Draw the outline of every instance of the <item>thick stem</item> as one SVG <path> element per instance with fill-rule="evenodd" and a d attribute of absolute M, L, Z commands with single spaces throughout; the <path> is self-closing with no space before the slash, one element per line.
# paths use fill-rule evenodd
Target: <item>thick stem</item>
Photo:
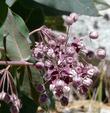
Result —
<path fill-rule="evenodd" d="M 24 61 L 0 61 L 0 65 L 26 65 L 33 66 L 33 63 L 31 63 Z"/>

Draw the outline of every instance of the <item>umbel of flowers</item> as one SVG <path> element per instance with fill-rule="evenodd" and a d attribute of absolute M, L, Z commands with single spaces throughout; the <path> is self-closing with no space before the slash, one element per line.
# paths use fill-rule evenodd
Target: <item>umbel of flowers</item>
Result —
<path fill-rule="evenodd" d="M 75 88 L 79 93 L 84 94 L 88 91 L 88 89 L 91 85 L 93 83 L 92 78 L 93 76 L 97 76 L 99 72 L 98 68 L 89 63 L 85 62 L 87 61 L 85 59 L 83 63 L 79 60 L 82 56 L 79 54 L 83 54 L 86 56 L 92 53 L 91 52 L 91 51 L 87 49 L 87 48 L 83 43 L 83 39 L 78 37 L 78 38 L 73 36 L 73 40 L 71 43 L 68 41 L 69 37 L 68 33 L 66 34 L 57 34 L 53 31 L 44 26 L 37 32 L 39 33 L 41 37 L 41 41 L 40 42 L 36 42 L 33 51 L 33 55 L 36 60 L 36 64 L 35 64 L 37 68 L 42 69 L 44 70 L 44 74 L 43 76 L 44 80 L 46 83 L 48 82 L 50 90 L 52 91 L 55 98 L 60 101 L 62 105 L 67 105 L 68 103 L 68 95 L 70 91 L 70 88 L 71 86 Z M 68 16 L 63 16 L 64 21 L 69 30 L 69 28 L 73 23 L 77 21 L 78 17 L 78 15 L 74 13 L 73 13 Z M 89 34 L 89 38 L 93 39 L 97 39 L 98 38 L 98 34 L 96 32 L 92 32 Z M 104 57 L 105 53 L 104 52 L 100 52 L 100 55 Z M 102 48 L 101 47 L 102 51 L 106 51 Z"/>
<path fill-rule="evenodd" d="M 5 69 L 0 70 L 0 101 L 2 101 L 9 105 L 10 107 L 10 113 L 19 113 L 21 107 L 21 103 L 19 98 L 18 97 L 17 91 L 15 86 L 14 83 L 13 78 L 11 74 L 8 70 L 10 66 L 11 65 L 7 66 L 7 68 Z"/>

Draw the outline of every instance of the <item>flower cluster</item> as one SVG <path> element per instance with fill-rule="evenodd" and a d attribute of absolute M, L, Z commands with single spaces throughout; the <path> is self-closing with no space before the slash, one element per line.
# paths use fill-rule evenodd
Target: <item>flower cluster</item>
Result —
<path fill-rule="evenodd" d="M 0 101 L 4 101 L 6 103 L 10 105 L 10 112 L 13 113 L 19 113 L 19 109 L 21 108 L 21 104 L 19 98 L 18 98 L 16 89 L 14 85 L 13 79 L 10 72 L 9 73 L 8 68 L 0 70 Z"/>
<path fill-rule="evenodd" d="M 86 60 L 79 54 L 81 53 L 85 55 L 85 56 L 89 55 L 89 51 L 90 52 L 83 43 L 83 39 L 82 38 L 78 38 L 73 36 L 73 41 L 71 42 L 72 43 L 68 42 L 68 34 L 55 34 L 52 30 L 47 28 L 44 25 L 39 32 L 42 40 L 41 42 L 37 42 L 35 43 L 35 47 L 33 50 L 33 55 L 36 60 L 36 67 L 40 69 L 44 69 L 45 74 L 43 76 L 45 81 L 49 83 L 50 89 L 53 93 L 56 99 L 60 100 L 61 104 L 63 105 L 67 105 L 68 103 L 68 95 L 70 91 L 70 86 L 72 86 L 77 89 L 77 91 L 83 94 L 85 94 L 92 83 L 92 77 L 97 75 L 99 71 L 97 67 L 92 65 L 92 64 L 86 62 Z M 70 26 L 71 24 L 77 20 L 76 14 L 72 14 L 69 16 L 65 16 L 64 19 L 65 19 L 65 23 Z M 81 58 L 83 61 L 82 63 L 80 60 Z M 92 38 L 92 33 L 91 36 Z"/>

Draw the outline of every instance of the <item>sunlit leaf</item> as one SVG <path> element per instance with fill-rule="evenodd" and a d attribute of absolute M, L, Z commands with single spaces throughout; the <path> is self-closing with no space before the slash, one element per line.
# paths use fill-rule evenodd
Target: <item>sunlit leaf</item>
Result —
<path fill-rule="evenodd" d="M 10 7 L 18 0 L 6 0 L 7 5 Z"/>
<path fill-rule="evenodd" d="M 92 0 L 67 0 L 69 1 L 65 0 L 34 0 L 35 2 L 48 6 L 59 10 L 71 12 L 76 12 L 80 14 L 90 15 L 93 16 L 97 16 L 98 14 L 98 13 L 96 9 Z"/>

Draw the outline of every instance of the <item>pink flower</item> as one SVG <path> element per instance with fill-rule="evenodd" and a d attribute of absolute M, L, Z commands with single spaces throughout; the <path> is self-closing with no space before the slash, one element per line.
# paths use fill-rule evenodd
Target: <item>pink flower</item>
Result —
<path fill-rule="evenodd" d="M 49 83 L 49 87 L 50 89 L 53 93 L 56 99 L 60 100 L 62 104 L 66 105 L 68 102 L 68 98 L 66 94 L 68 94 L 71 88 L 70 87 L 71 85 L 82 94 L 84 94 L 89 90 L 87 89 L 91 86 L 92 82 L 93 84 L 92 77 L 97 75 L 99 72 L 98 68 L 94 66 L 91 64 L 87 63 L 86 58 L 83 62 L 83 59 L 80 59 L 80 53 L 86 55 L 84 56 L 89 56 L 93 55 L 91 53 L 83 43 L 83 39 L 82 38 L 74 37 L 72 43 L 68 43 L 68 39 L 67 35 L 57 35 L 51 30 L 45 27 L 45 28 L 41 30 L 41 31 L 44 36 L 42 41 L 38 43 L 36 43 L 35 47 L 33 50 L 33 55 L 35 58 L 37 62 L 36 65 L 36 67 L 40 67 L 41 66 L 44 70 L 44 77 L 43 75 L 44 81 Z M 69 26 L 78 19 L 77 15 L 73 13 L 74 14 L 70 14 L 70 16 L 64 16 L 65 23 Z M 99 52 L 101 56 L 103 52 Z M 83 57 L 82 55 L 81 58 Z"/>

